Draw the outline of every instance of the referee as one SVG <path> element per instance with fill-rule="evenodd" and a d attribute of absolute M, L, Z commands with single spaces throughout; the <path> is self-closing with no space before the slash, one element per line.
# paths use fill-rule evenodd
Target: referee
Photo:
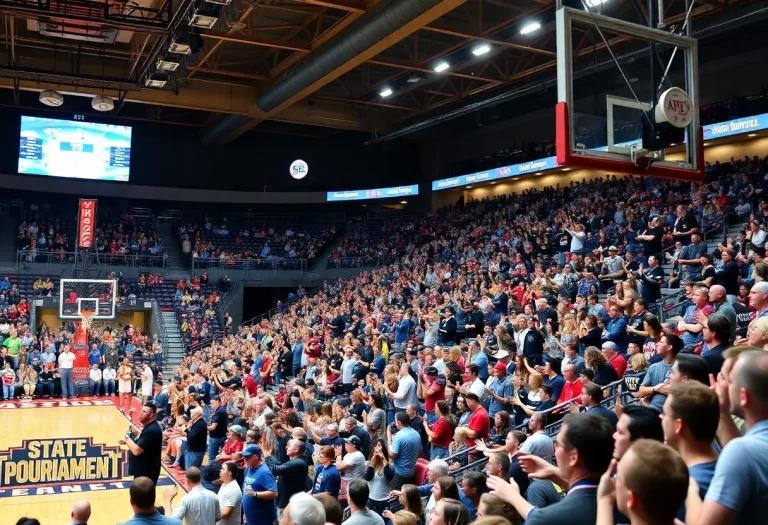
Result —
<path fill-rule="evenodd" d="M 143 427 L 141 431 L 136 425 L 130 423 L 130 435 L 120 441 L 120 445 L 127 445 L 129 449 L 129 456 L 128 460 L 129 474 L 135 478 L 143 476 L 152 480 L 156 486 L 161 471 L 162 431 L 156 419 L 157 409 L 152 401 L 145 403 L 139 415 L 139 420 Z"/>

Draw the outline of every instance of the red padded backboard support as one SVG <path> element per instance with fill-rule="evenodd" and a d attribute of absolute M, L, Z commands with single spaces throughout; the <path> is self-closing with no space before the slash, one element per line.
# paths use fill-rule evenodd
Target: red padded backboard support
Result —
<path fill-rule="evenodd" d="M 556 107 L 556 160 L 559 165 L 601 170 L 605 170 L 610 173 L 657 177 L 695 182 L 701 182 L 704 178 L 703 131 L 700 127 L 697 131 L 697 139 L 699 146 L 697 150 L 697 170 L 659 166 L 653 164 L 647 169 L 633 163 L 574 154 L 570 147 L 570 128 L 568 107 L 566 102 L 559 102 Z"/>

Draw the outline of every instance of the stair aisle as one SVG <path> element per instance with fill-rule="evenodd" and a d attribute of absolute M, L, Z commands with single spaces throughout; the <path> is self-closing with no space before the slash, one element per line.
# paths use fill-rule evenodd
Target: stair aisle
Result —
<path fill-rule="evenodd" d="M 172 223 L 168 222 L 163 222 L 158 225 L 158 230 L 163 240 L 167 255 L 166 264 L 166 277 L 185 277 L 189 275 L 187 260 L 179 244 L 178 239 L 175 234 Z"/>
<path fill-rule="evenodd" d="M 162 311 L 161 314 L 164 330 L 164 335 L 165 339 L 162 343 L 164 346 L 166 358 L 163 365 L 163 376 L 167 379 L 172 377 L 173 371 L 179 364 L 184 354 L 184 346 L 175 311 Z"/>
<path fill-rule="evenodd" d="M 345 226 L 344 232 L 323 248 L 322 252 L 317 256 L 308 271 L 320 270 L 324 269 L 326 264 L 327 258 L 344 242 L 346 238 L 356 233 L 362 228 L 364 223 L 362 220 L 350 221 L 348 220 Z"/>

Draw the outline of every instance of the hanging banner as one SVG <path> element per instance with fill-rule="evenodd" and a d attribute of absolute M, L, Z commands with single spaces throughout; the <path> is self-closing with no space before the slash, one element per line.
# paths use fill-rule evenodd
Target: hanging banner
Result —
<path fill-rule="evenodd" d="M 97 200 L 93 199 L 80 199 L 79 204 L 78 227 L 78 248 L 92 248 L 94 243 L 95 232 L 96 212 Z"/>

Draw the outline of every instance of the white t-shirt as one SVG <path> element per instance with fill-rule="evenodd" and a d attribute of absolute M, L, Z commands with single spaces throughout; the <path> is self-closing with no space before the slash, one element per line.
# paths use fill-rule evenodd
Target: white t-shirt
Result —
<path fill-rule="evenodd" d="M 223 511 L 225 507 L 233 507 L 233 511 L 229 518 L 218 521 L 217 525 L 241 525 L 242 497 L 242 493 L 237 481 L 233 481 L 222 486 L 217 494 L 221 510 Z"/>
<path fill-rule="evenodd" d="M 75 353 L 71 352 L 63 352 L 59 355 L 58 362 L 60 369 L 72 369 L 75 359 Z"/>
<path fill-rule="evenodd" d="M 348 480 L 355 479 L 363 479 L 367 468 L 365 458 L 362 452 L 358 451 L 345 455 L 342 461 L 350 467 L 343 472 L 343 477 Z"/>
<path fill-rule="evenodd" d="M 142 395 L 150 396 L 152 391 L 153 377 L 153 373 L 150 367 L 146 367 L 142 372 L 141 376 L 142 382 Z"/>
<path fill-rule="evenodd" d="M 477 377 L 474 382 L 469 386 L 468 390 L 478 396 L 481 400 L 485 394 L 485 384 Z"/>

